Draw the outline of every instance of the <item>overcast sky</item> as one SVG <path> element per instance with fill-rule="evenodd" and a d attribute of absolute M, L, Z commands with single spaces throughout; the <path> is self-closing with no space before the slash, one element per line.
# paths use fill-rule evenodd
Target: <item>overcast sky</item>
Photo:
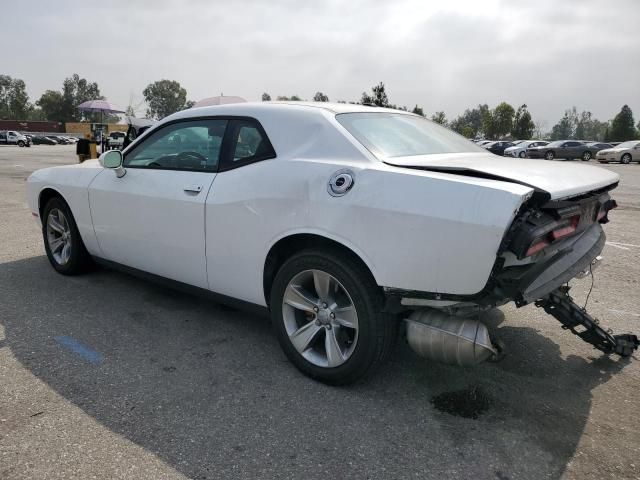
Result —
<path fill-rule="evenodd" d="M 142 102 L 142 91 L 149 82 L 165 78 L 179 81 L 193 100 L 224 93 L 258 101 L 263 91 L 275 96 L 296 94 L 309 100 L 318 89 L 334 100 L 359 100 L 362 91 L 383 80 L 391 102 L 411 108 L 417 103 L 429 114 L 442 109 L 450 119 L 481 102 L 493 106 L 504 100 L 516 107 L 526 102 L 535 120 L 544 120 L 548 130 L 570 106 L 588 110 L 601 120 L 611 119 L 625 102 L 634 110 L 636 122 L 640 119 L 640 0 L 448 0 L 442 1 L 384 0 L 306 1 L 302 0 L 228 1 L 78 1 L 34 2 L 22 0 L 13 7 L 12 20 L 3 14 L 0 35 L 3 51 L 0 72 L 23 79 L 33 102 L 47 89 L 60 89 L 64 78 L 76 73 L 99 84 L 103 96 L 124 107 Z"/>

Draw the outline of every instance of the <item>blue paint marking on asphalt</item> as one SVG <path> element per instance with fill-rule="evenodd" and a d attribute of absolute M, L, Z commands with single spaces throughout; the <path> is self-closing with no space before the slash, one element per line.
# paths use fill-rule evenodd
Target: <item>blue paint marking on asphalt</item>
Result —
<path fill-rule="evenodd" d="M 54 339 L 64 347 L 73 352 L 79 355 L 84 359 L 94 364 L 98 364 L 102 362 L 103 357 L 100 353 L 83 344 L 71 337 L 67 336 L 59 336 Z"/>

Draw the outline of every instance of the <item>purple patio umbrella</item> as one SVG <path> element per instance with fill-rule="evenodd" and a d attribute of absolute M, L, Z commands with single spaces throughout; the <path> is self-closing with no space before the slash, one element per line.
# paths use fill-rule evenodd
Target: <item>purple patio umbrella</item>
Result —
<path fill-rule="evenodd" d="M 92 100 L 81 103 L 77 108 L 81 111 L 94 112 L 101 112 L 101 122 L 102 124 L 103 113 L 125 113 L 125 111 L 119 107 L 105 100 Z"/>

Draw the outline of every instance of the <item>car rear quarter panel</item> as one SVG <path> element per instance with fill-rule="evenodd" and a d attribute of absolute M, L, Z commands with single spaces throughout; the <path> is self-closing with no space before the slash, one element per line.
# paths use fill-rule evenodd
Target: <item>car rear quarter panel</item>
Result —
<path fill-rule="evenodd" d="M 71 210 L 86 248 L 92 254 L 99 255 L 99 250 L 92 223 L 88 197 L 88 186 L 95 177 L 104 170 L 96 161 L 80 165 L 56 167 L 39 170 L 33 173 L 28 180 L 28 202 L 32 213 L 39 213 L 39 202 L 41 193 L 46 189 L 53 189 L 61 195 L 69 206 Z"/>
<path fill-rule="evenodd" d="M 529 187 L 509 183 L 415 170 L 378 164 L 313 160 L 284 160 L 274 159 L 221 173 L 217 176 L 207 200 L 206 215 L 207 262 L 210 287 L 214 291 L 265 306 L 263 287 L 263 268 L 268 251 L 279 240 L 295 233 L 312 233 L 332 239 L 351 249 L 366 263 L 379 285 L 411 290 L 463 294 L 477 293 L 484 287 L 494 263 L 501 240 L 519 207 L 532 191 Z M 328 180 L 335 171 L 349 167 L 356 173 L 355 187 L 343 197 L 332 197 L 327 190 Z"/>

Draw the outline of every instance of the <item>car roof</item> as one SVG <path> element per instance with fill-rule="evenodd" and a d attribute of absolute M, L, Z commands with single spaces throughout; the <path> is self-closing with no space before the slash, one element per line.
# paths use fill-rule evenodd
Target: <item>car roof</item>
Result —
<path fill-rule="evenodd" d="M 324 110 L 335 114 L 344 113 L 358 113 L 375 112 L 394 113 L 412 115 L 416 115 L 409 112 L 400 110 L 356 104 L 347 104 L 327 102 L 277 101 L 269 101 L 267 102 L 249 102 L 199 107 L 187 109 L 176 113 L 166 118 L 176 119 L 207 115 L 251 115 L 255 112 L 270 110 L 278 110 L 280 111 L 305 109 L 311 111 Z"/>

